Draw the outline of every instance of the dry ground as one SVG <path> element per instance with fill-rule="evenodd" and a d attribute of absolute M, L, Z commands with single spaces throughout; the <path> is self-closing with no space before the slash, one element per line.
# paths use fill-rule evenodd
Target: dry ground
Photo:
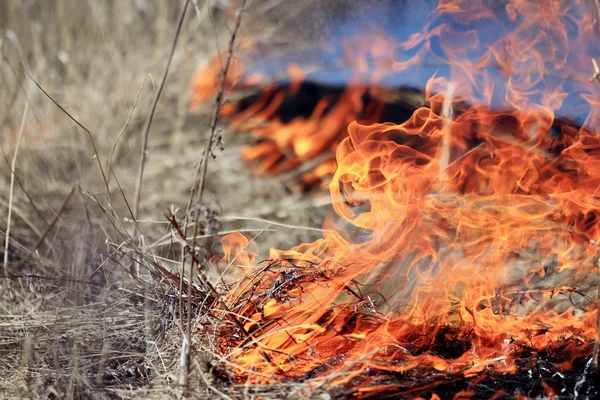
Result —
<path fill-rule="evenodd" d="M 181 396 L 179 362 L 181 331 L 177 324 L 177 292 L 132 259 L 132 248 L 176 269 L 181 249 L 164 216 L 167 206 L 184 214 L 208 129 L 212 105 L 192 116 L 187 111 L 188 82 L 195 68 L 213 54 L 217 42 L 225 47 L 232 27 L 226 12 L 233 5 L 230 0 L 194 1 L 185 19 L 169 75 L 150 133 L 138 224 L 130 222 L 142 143 L 143 127 L 164 70 L 184 1 L 3 0 L 0 9 L 0 144 L 0 350 L 0 398 L 165 398 Z M 220 223 L 202 243 L 209 253 L 219 250 L 218 241 L 223 232 L 239 229 L 256 238 L 263 258 L 270 246 L 281 248 L 319 236 L 318 232 L 241 218 L 252 217 L 299 226 L 319 227 L 326 208 L 294 190 L 293 185 L 276 178 L 250 178 L 239 158 L 239 149 L 249 138 L 226 133 L 226 149 L 209 165 L 206 208 L 217 212 Z M 200 369 L 195 367 L 191 385 L 193 397 L 215 398 L 221 392 Z M 256 0 L 248 9 L 248 21 L 257 21 L 281 2 Z M 206 348 L 195 353 L 193 366 L 203 366 L 210 357 L 210 338 L 200 336 L 195 339 Z M 26 71 L 48 94 L 89 131 L 89 135 L 38 88 Z M 250 35 L 271 34 L 252 31 L 250 23 L 242 25 L 241 41 Z M 4 249 L 9 230 L 8 254 Z"/>

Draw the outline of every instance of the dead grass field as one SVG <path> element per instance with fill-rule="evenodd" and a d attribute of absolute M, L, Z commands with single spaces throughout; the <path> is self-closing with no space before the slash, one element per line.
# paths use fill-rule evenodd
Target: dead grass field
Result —
<path fill-rule="evenodd" d="M 131 218 L 145 122 L 166 65 L 184 1 L 135 1 L 5 0 L 0 9 L 0 140 L 2 151 L 0 179 L 0 398 L 173 398 L 181 396 L 180 377 L 181 328 L 178 324 L 177 292 L 150 272 L 140 253 L 176 270 L 182 250 L 165 217 L 167 206 L 183 216 L 208 131 L 213 106 L 192 115 L 187 110 L 189 79 L 199 64 L 213 55 L 217 43 L 226 47 L 230 28 L 225 12 L 233 4 L 229 1 L 193 1 L 183 24 L 169 74 L 151 128 L 137 224 Z M 325 208 L 294 190 L 292 184 L 276 178 L 251 178 L 238 155 L 247 137 L 225 133 L 226 149 L 209 163 L 206 197 L 203 209 L 217 216 L 221 226 L 212 226 L 200 243 L 208 254 L 219 250 L 218 242 L 223 233 L 237 229 L 257 238 L 263 257 L 270 246 L 281 248 L 319 236 L 319 232 L 281 227 L 277 222 L 295 226 L 319 227 Z M 236 397 L 236 390 L 225 393 L 213 386 L 205 367 L 212 351 L 210 335 L 197 335 L 189 393 L 196 398 Z M 253 2 L 247 11 L 253 21 L 277 2 Z M 54 104 L 49 95 L 87 130 L 89 134 Z M 208 322 L 200 313 L 193 320 L 198 327 Z M 251 31 L 243 26 L 241 40 Z M 252 397 L 247 390 L 237 395 Z M 6 234 L 9 245 L 5 255 Z"/>

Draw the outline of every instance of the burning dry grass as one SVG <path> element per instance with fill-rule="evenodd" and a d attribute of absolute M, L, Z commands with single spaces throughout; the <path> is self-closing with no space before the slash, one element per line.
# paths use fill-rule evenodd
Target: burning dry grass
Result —
<path fill-rule="evenodd" d="M 485 180 L 461 179 L 460 167 L 480 164 L 484 173 L 489 149 L 505 149 L 563 173 L 576 164 L 555 158 L 553 145 L 537 146 L 495 128 L 482 142 L 453 143 L 450 134 L 425 139 L 383 126 L 351 126 L 352 141 L 346 140 L 337 156 L 350 168 L 336 177 L 347 185 L 332 186 L 333 200 L 319 191 L 308 196 L 295 188 L 299 176 L 311 187 L 334 169 L 315 172 L 346 133 L 346 126 L 369 109 L 363 123 L 379 120 L 386 105 L 399 123 L 426 112 L 440 131 L 459 124 L 447 101 L 439 117 L 426 108 L 422 92 L 410 89 L 384 91 L 362 87 L 321 88 L 304 84 L 298 70 L 291 70 L 297 80 L 285 86 L 266 89 L 235 112 L 259 115 L 252 122 L 240 117 L 234 126 L 253 130 L 268 138 L 290 127 L 281 121 L 273 126 L 269 107 L 296 103 L 280 93 L 301 94 L 318 98 L 308 107 L 309 137 L 328 129 L 321 148 L 306 150 L 306 141 L 282 140 L 282 146 L 258 145 L 254 159 L 271 157 L 284 177 L 250 179 L 238 155 L 250 138 L 226 135 L 227 148 L 207 164 L 206 195 L 187 206 L 201 159 L 208 132 L 219 142 L 223 135 L 207 115 L 188 116 L 187 85 L 198 59 L 225 49 L 237 16 L 235 3 L 191 1 L 161 99 L 153 106 L 183 6 L 170 1 L 113 2 L 11 1 L 0 13 L 2 33 L 0 75 L 0 114 L 3 162 L 0 184 L 0 236 L 8 245 L 0 271 L 0 388 L 8 397 L 57 398 L 162 398 L 186 395 L 210 398 L 306 397 L 313 398 L 423 394 L 433 397 L 437 386 L 464 387 L 466 396 L 472 385 L 491 386 L 491 397 L 505 384 L 489 373 L 472 380 L 442 371 L 473 347 L 473 340 L 488 340 L 481 327 L 446 320 L 436 325 L 410 318 L 395 326 L 390 320 L 411 292 L 430 294 L 444 285 L 427 287 L 418 279 L 441 268 L 411 241 L 386 242 L 388 236 L 403 237 L 413 232 L 407 227 L 354 222 L 366 198 L 374 204 L 391 195 L 384 193 L 360 193 L 361 177 L 384 188 L 383 172 L 363 171 L 367 166 L 407 159 L 421 167 L 437 157 L 434 149 L 443 148 L 442 174 L 409 181 L 411 185 L 435 187 L 426 199 L 401 205 L 404 211 L 417 206 L 441 227 L 430 232 L 439 240 L 428 248 L 447 264 L 465 259 L 466 250 L 452 245 L 452 237 L 471 232 L 455 220 L 456 215 L 498 215 L 507 204 L 456 198 L 456 192 L 485 192 Z M 541 245 L 544 235 L 527 237 L 531 245 L 500 259 L 515 276 L 527 272 L 527 290 L 512 291 L 514 276 L 508 276 L 501 296 L 480 297 L 470 312 L 511 319 L 543 306 L 555 313 L 573 309 L 573 319 L 593 303 L 594 273 L 573 275 L 559 271 L 569 259 L 553 260 L 552 245 L 563 248 L 572 237 Z M 277 1 L 252 3 L 239 46 L 255 46 L 257 31 L 299 51 L 312 45 L 325 21 L 318 14 L 344 14 L 352 2 L 298 2 L 286 8 Z M 557 379 L 547 359 L 560 363 L 566 347 L 587 356 L 591 344 L 589 336 L 577 333 L 548 344 L 545 358 L 531 355 L 541 350 L 534 342 L 552 329 L 543 327 L 506 344 L 536 376 L 536 385 Z M 331 203 L 352 229 L 343 235 L 318 228 Z M 364 345 L 366 336 L 387 325 L 408 334 L 391 333 L 403 343 L 381 340 Z M 492 365 L 507 365 L 505 357 L 494 352 L 483 361 L 463 362 L 475 374 Z M 363 264 L 363 246 L 388 248 L 395 251 Z M 371 142 L 403 150 L 367 159 Z M 294 320 L 295 306 L 303 302 L 315 307 L 308 319 Z M 503 250 L 510 247 L 510 218 L 502 225 L 505 244 L 489 241 Z M 149 132 L 144 175 L 138 173 L 145 132 Z M 195 279 L 185 280 L 176 274 L 184 265 L 186 271 L 202 265 Z M 378 61 L 388 63 L 387 47 L 371 46 Z M 296 243 L 306 243 L 289 252 L 263 253 L 267 248 L 287 248 Z M 220 78 L 214 72 L 200 79 L 213 88 Z M 594 251 L 577 249 L 590 269 Z M 576 389 L 582 366 L 565 379 Z M 389 204 L 387 222 L 404 220 Z M 276 348 L 292 340 L 298 353 Z M 576 227 L 584 230 L 594 223 L 583 218 Z M 521 214 L 540 212 L 530 204 Z M 462 149 L 461 157 L 449 153 L 451 147 Z M 216 256 L 222 236 L 224 257 Z M 321 96 L 337 100 L 322 105 Z M 439 188 L 452 185 L 451 196 Z M 388 281 L 371 291 L 383 276 Z M 146 117 L 156 111 L 151 127 Z M 317 111 L 334 110 L 325 118 Z M 352 163 L 359 153 L 367 158 Z M 375 382 L 379 393 L 367 388 Z M 398 280 L 413 277 L 409 285 Z M 135 191 L 141 175 L 144 184 Z M 346 189 L 356 183 L 357 192 Z"/>
<path fill-rule="evenodd" d="M 285 109 L 286 96 L 300 96 L 304 78 L 294 64 L 287 64 L 290 81 L 284 90 L 265 88 L 263 97 L 224 111 L 234 111 L 233 124 L 267 139 L 251 150 L 267 170 L 277 173 L 332 146 L 337 148 L 337 168 L 330 186 L 335 212 L 358 231 L 356 237 L 347 229 L 288 251 L 273 251 L 270 262 L 254 268 L 242 280 L 226 284 L 226 311 L 236 314 L 235 325 L 225 325 L 220 352 L 239 362 L 237 379 L 255 382 L 296 379 L 355 386 L 355 379 L 362 379 L 362 386 L 380 378 L 377 371 L 406 374 L 424 367 L 470 377 L 490 369 L 518 374 L 538 367 L 523 361 L 537 352 L 557 365 L 567 366 L 591 354 L 596 333 L 598 257 L 596 245 L 599 176 L 595 173 L 598 156 L 595 97 L 597 90 L 574 65 L 588 52 L 587 44 L 598 41 L 586 3 L 578 3 L 579 11 L 558 2 L 551 6 L 511 0 L 502 11 L 489 3 L 441 1 L 423 30 L 396 46 L 403 52 L 391 62 L 389 52 L 378 53 L 376 42 L 355 61 L 374 61 L 376 70 L 390 61 L 398 73 L 411 69 L 427 75 L 426 60 L 448 65 L 450 72 L 425 76 L 423 85 L 428 103 L 400 125 L 349 125 L 349 138 L 343 139 L 347 119 L 360 119 L 369 90 L 348 91 L 331 103 L 316 101 L 307 117 L 283 121 L 275 110 Z M 588 104 L 569 115 L 580 122 L 562 121 L 556 114 L 576 104 L 562 99 L 578 96 Z M 483 20 L 502 25 L 506 16 L 507 34 L 492 40 Z M 306 138 L 322 133 L 325 139 L 306 149 Z M 579 43 L 580 47 L 560 46 L 560 37 Z M 523 56 L 517 44 L 528 43 L 531 52 Z M 260 79 L 250 73 L 244 87 Z M 246 254 L 248 269 L 254 264 L 254 258 Z M 335 122 L 321 126 L 333 114 Z M 484 39 L 490 51 L 481 49 Z M 328 106 L 330 114 L 320 114 Z"/>

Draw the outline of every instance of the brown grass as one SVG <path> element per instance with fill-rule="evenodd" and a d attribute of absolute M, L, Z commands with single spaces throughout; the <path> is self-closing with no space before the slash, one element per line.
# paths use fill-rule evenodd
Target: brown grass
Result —
<path fill-rule="evenodd" d="M 185 304 L 179 309 L 177 287 L 156 272 L 157 265 L 177 273 L 182 258 L 180 238 L 173 232 L 164 212 L 167 207 L 182 219 L 210 125 L 211 107 L 196 115 L 187 114 L 188 81 L 198 64 L 213 54 L 217 43 L 225 48 L 231 31 L 222 2 L 214 1 L 210 10 L 204 2 L 194 1 L 185 19 L 162 96 L 157 103 L 148 142 L 136 224 L 132 220 L 132 209 L 144 129 L 168 57 L 184 1 L 72 2 L 68 0 L 6 0 L 0 10 L 0 138 L 2 156 L 0 162 L 0 260 L 8 260 L 0 265 L 0 393 L 9 398 L 176 398 L 182 395 L 180 363 L 182 340 L 181 312 L 187 313 Z M 320 207 L 279 179 L 253 178 L 251 184 L 238 155 L 247 137 L 225 133 L 227 148 L 209 163 L 204 198 L 200 214 L 217 217 L 213 223 L 205 223 L 197 238 L 203 258 L 219 250 L 218 241 L 223 234 L 237 229 L 255 237 L 264 257 L 270 246 L 282 248 L 318 237 L 322 215 L 328 206 Z M 271 396 L 299 391 L 299 386 L 224 388 L 215 383 L 207 365 L 215 357 L 211 334 L 193 336 L 189 395 L 196 398 Z M 241 33 L 241 41 L 262 13 L 271 13 L 277 2 L 255 2 L 258 6 L 249 9 L 248 28 Z M 199 300 L 192 311 L 193 328 L 210 327 L 213 323 Z M 10 208 L 10 229 L 7 252 L 5 248 Z M 208 278 L 218 273 L 206 270 Z"/>

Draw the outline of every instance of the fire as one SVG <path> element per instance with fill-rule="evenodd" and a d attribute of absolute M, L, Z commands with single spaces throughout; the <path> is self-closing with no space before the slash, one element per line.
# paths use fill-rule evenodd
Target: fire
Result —
<path fill-rule="evenodd" d="M 351 88 L 327 115 L 319 112 L 287 124 L 271 122 L 264 106 L 248 107 L 248 115 L 238 115 L 238 128 L 259 131 L 279 148 L 292 148 L 297 162 L 306 160 L 341 138 L 335 131 L 348 124 L 347 136 L 336 144 L 336 168 L 329 187 L 336 215 L 354 230 L 337 228 L 333 218 L 326 220 L 323 239 L 285 251 L 272 250 L 269 260 L 260 263 L 232 284 L 224 302 L 244 323 L 243 335 L 236 326 L 223 325 L 220 346 L 222 354 L 239 366 L 238 374 L 249 381 L 265 382 L 313 377 L 329 384 L 344 384 L 360 376 L 385 372 L 405 373 L 419 367 L 469 377 L 490 369 L 498 373 L 514 373 L 537 352 L 545 352 L 557 367 L 568 368 L 575 359 L 591 354 L 598 313 L 595 303 L 599 266 L 600 216 L 600 137 L 598 133 L 598 85 L 589 81 L 591 58 L 597 54 L 594 2 L 512 0 L 504 2 L 440 0 L 424 24 L 404 41 L 371 47 L 383 59 L 395 50 L 396 58 L 391 66 L 397 77 L 425 77 L 423 88 L 428 105 L 416 109 L 404 123 L 396 124 L 348 122 L 361 111 L 360 97 L 371 87 Z M 238 234 L 238 242 L 227 236 L 229 260 L 232 245 L 243 248 L 247 240 Z M 356 74 L 371 74 L 366 66 Z M 302 75 L 292 67 L 293 74 L 302 80 Z M 366 55 L 359 49 L 357 59 Z"/>
<path fill-rule="evenodd" d="M 310 104 L 316 95 L 312 86 L 306 83 L 306 73 L 296 64 L 290 63 L 282 75 L 266 76 L 272 80 L 284 80 L 286 85 L 265 83 L 264 73 L 260 71 L 250 71 L 245 74 L 241 61 L 236 59 L 226 78 L 225 90 L 234 94 L 252 88 L 260 88 L 262 94 L 251 101 L 231 99 L 221 110 L 222 116 L 231 116 L 230 127 L 237 132 L 250 132 L 258 142 L 244 150 L 243 157 L 246 161 L 259 165 L 255 172 L 277 174 L 288 171 L 308 161 L 317 159 L 317 167 L 302 175 L 303 187 L 308 188 L 319 184 L 323 178 L 332 175 L 335 169 L 333 152 L 341 140 L 347 136 L 347 127 L 352 122 L 358 121 L 364 124 L 370 124 L 379 121 L 383 115 L 385 99 L 392 91 L 372 85 L 387 75 L 393 61 L 388 49 L 394 44 L 380 33 L 370 33 L 368 38 L 362 35 L 344 40 L 344 49 L 339 61 L 351 74 L 345 88 L 339 92 L 333 88 L 323 97 Z M 190 107 L 194 109 L 213 99 L 218 90 L 221 57 L 215 57 L 208 65 L 198 70 L 192 80 Z M 306 97 L 305 115 L 281 116 L 282 110 L 290 106 L 285 104 L 302 97 Z M 373 68 L 377 69 L 377 73 L 372 72 Z"/>

